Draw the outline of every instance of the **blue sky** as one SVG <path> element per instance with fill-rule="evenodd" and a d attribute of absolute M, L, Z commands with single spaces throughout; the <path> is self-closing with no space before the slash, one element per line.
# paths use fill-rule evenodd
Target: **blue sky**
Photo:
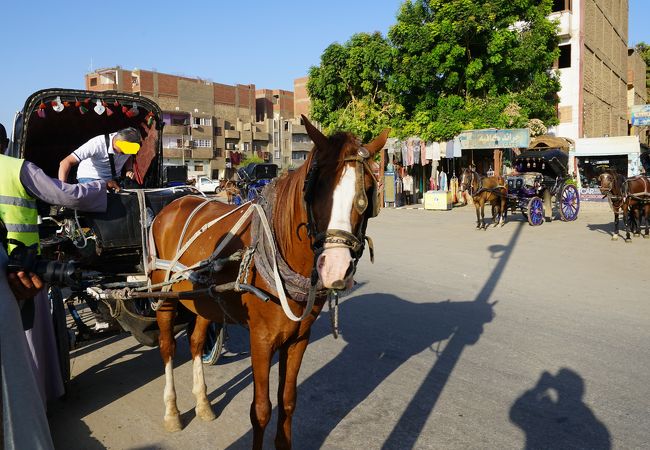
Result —
<path fill-rule="evenodd" d="M 37 90 L 51 87 L 84 88 L 83 75 L 91 69 L 119 65 L 128 69 L 139 68 L 189 76 L 196 76 L 227 84 L 255 84 L 257 88 L 293 90 L 293 79 L 306 75 L 309 67 L 318 64 L 321 53 L 332 42 L 346 42 L 353 33 L 379 31 L 385 34 L 394 21 L 402 0 L 330 0 L 323 2 L 284 0 L 276 2 L 254 0 L 243 3 L 236 1 L 170 2 L 166 0 L 155 2 L 117 0 L 108 2 L 48 1 L 21 0 L 4 3 L 0 33 L 1 70 L 0 75 L 0 121 L 9 129 L 15 112 L 20 109 L 29 95 Z M 650 44 L 650 31 L 646 22 L 650 15 L 650 0 L 630 0 L 629 45 L 642 41 Z"/>

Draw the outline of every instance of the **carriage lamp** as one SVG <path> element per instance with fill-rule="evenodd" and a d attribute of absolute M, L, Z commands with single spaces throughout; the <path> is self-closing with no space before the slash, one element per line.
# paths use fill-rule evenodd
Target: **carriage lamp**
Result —
<path fill-rule="evenodd" d="M 106 109 L 102 103 L 101 100 L 97 99 L 96 102 L 96 106 L 93 108 L 96 113 L 96 114 L 101 115 L 106 111 Z"/>

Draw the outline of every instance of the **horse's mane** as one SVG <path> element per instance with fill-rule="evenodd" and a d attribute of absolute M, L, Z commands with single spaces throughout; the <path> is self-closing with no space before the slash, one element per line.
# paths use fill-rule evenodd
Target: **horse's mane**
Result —
<path fill-rule="evenodd" d="M 281 254 L 286 255 L 289 250 L 289 246 L 294 239 L 307 239 L 307 215 L 303 198 L 303 189 L 305 180 L 314 158 L 317 158 L 318 171 L 319 173 L 316 188 L 320 190 L 334 185 L 344 164 L 342 154 L 348 154 L 351 134 L 339 131 L 328 138 L 329 149 L 318 149 L 314 146 L 303 165 L 298 169 L 281 177 L 276 183 L 276 200 L 273 213 L 273 224 L 277 245 Z"/>

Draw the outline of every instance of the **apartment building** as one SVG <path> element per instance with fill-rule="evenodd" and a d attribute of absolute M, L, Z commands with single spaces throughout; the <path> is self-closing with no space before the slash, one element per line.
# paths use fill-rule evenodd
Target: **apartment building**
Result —
<path fill-rule="evenodd" d="M 163 156 L 165 165 L 187 165 L 190 177 L 205 175 L 215 178 L 231 177 L 235 170 L 233 162 L 238 162 L 254 154 L 268 161 L 272 161 L 271 132 L 272 120 L 258 120 L 256 88 L 253 84 L 232 86 L 198 78 L 192 78 L 138 69 L 127 70 L 118 66 L 99 70 L 85 75 L 86 89 L 99 91 L 110 90 L 135 93 L 148 97 L 158 103 L 163 111 Z M 282 165 L 282 158 L 277 159 L 281 169 L 289 164 Z M 291 111 L 293 106 L 291 97 Z"/>

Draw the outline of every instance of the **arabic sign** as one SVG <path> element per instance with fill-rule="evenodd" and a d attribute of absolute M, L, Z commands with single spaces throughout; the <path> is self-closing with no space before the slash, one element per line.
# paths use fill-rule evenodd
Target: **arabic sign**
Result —
<path fill-rule="evenodd" d="M 630 107 L 631 119 L 631 126 L 645 126 L 650 125 L 650 105 L 646 104 L 647 105 L 635 105 Z"/>
<path fill-rule="evenodd" d="M 484 149 L 507 148 L 528 148 L 530 141 L 530 136 L 528 128 L 522 129 L 491 129 L 464 131 L 459 136 L 462 149 Z"/>

